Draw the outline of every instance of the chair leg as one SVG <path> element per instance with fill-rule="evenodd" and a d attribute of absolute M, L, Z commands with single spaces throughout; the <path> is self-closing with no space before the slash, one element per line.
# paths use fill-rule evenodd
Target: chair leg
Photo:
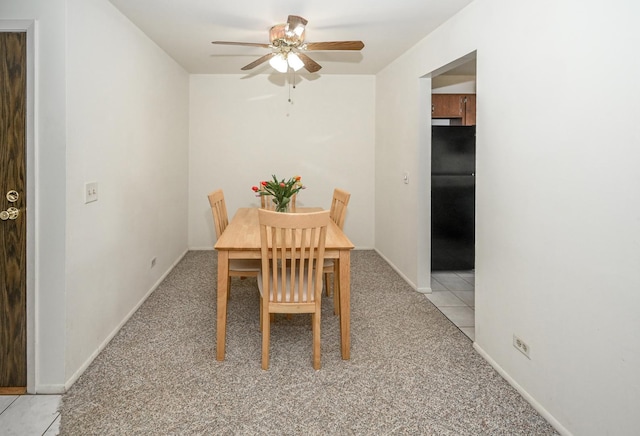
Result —
<path fill-rule="evenodd" d="M 331 293 L 329 286 L 329 273 L 325 273 L 324 276 L 325 295 L 328 297 L 332 294 Z"/>
<path fill-rule="evenodd" d="M 262 319 L 262 370 L 269 370 L 269 352 L 270 330 L 270 318 L 268 313 L 264 313 Z"/>
<path fill-rule="evenodd" d="M 313 368 L 318 371 L 321 367 L 320 348 L 320 312 L 312 313 L 312 322 L 313 344 L 313 350 L 312 354 L 313 364 Z"/>

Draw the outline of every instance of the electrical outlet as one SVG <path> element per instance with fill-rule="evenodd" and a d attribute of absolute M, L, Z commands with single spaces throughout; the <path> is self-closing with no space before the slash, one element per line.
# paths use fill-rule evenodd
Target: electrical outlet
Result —
<path fill-rule="evenodd" d="M 513 337 L 513 346 L 526 356 L 526 357 L 530 359 L 530 348 L 527 344 L 514 334 Z"/>
<path fill-rule="evenodd" d="M 98 200 L 98 183 L 96 182 L 88 182 L 86 183 L 85 184 L 85 190 L 84 188 L 85 196 L 85 204 L 87 203 L 94 202 Z"/>
<path fill-rule="evenodd" d="M 156 264 L 157 258 L 155 257 L 154 256 L 151 260 L 150 265 L 151 263 L 151 268 L 153 268 Z"/>

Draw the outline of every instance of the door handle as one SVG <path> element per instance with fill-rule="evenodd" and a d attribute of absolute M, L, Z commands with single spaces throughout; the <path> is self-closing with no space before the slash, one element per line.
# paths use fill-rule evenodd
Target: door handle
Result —
<path fill-rule="evenodd" d="M 20 211 L 20 210 L 14 207 L 11 207 L 6 210 L 0 212 L 0 220 L 6 221 L 7 220 L 14 220 L 18 218 Z"/>

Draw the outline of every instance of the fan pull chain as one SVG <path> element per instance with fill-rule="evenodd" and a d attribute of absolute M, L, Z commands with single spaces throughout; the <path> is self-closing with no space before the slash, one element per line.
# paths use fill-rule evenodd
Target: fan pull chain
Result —
<path fill-rule="evenodd" d="M 288 103 L 293 106 L 293 101 L 291 97 L 292 88 L 294 89 L 296 88 L 295 77 L 295 70 L 291 70 L 293 71 L 292 73 L 288 72 L 287 73 L 287 80 L 289 85 L 288 92 Z M 290 115 L 289 109 L 287 109 L 286 116 L 287 117 L 291 116 Z"/>
<path fill-rule="evenodd" d="M 291 104 L 293 104 L 291 97 L 291 92 L 292 86 L 294 90 L 295 88 L 295 70 L 291 70 L 293 71 L 292 76 L 292 80 L 289 80 L 289 95 L 288 102 Z M 293 82 L 293 86 L 292 84 Z"/>

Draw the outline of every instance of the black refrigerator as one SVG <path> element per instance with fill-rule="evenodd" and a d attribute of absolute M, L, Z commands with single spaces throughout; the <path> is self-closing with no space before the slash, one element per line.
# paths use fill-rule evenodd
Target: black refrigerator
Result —
<path fill-rule="evenodd" d="M 475 126 L 432 126 L 431 221 L 431 271 L 474 270 L 475 244 Z"/>

